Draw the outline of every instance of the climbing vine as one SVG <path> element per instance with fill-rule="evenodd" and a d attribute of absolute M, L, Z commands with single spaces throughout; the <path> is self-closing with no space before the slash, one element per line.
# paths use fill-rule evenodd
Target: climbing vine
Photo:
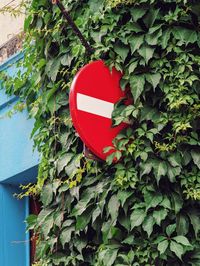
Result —
<path fill-rule="evenodd" d="M 38 235 L 37 245 L 36 265 L 65 265 L 120 266 L 131 265 L 136 266 L 187 265 L 196 266 L 200 265 L 200 217 L 199 213 L 200 185 L 200 39 L 200 5 L 198 0 L 142 0 L 138 1 L 94 0 L 79 1 L 75 0 L 62 1 L 66 8 L 95 51 L 94 55 L 88 57 L 83 47 L 63 18 L 58 8 L 45 0 L 38 1 L 32 0 L 27 7 L 27 15 L 25 23 L 26 40 L 24 46 L 25 57 L 22 63 L 23 68 L 14 79 L 5 81 L 7 93 L 19 95 L 21 101 L 25 102 L 30 114 L 36 120 L 32 135 L 35 145 L 41 154 L 37 185 L 29 188 L 29 192 L 39 193 L 42 206 L 39 216 L 31 215 L 27 218 L 28 228 Z M 131 124 L 129 128 L 120 133 L 114 141 L 116 149 L 107 159 L 107 163 L 88 160 L 83 156 L 82 143 L 73 127 L 69 111 L 68 97 L 71 83 L 78 70 L 88 62 L 99 59 L 104 54 L 105 62 L 110 68 L 114 67 L 123 72 L 121 87 L 124 91 L 128 87 L 133 102 L 128 106 L 122 101 L 116 104 L 113 114 L 113 127 L 129 119 Z M 118 158 L 118 163 L 113 163 L 114 158 Z M 111 147 L 105 147 L 106 153 Z"/>

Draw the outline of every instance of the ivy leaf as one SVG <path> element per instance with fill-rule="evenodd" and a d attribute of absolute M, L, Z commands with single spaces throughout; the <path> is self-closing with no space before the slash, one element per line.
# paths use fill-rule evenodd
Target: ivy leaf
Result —
<path fill-rule="evenodd" d="M 192 225 L 195 233 L 196 238 L 197 237 L 200 230 L 200 223 L 199 210 L 193 209 L 195 210 L 190 210 L 188 213 L 188 215 L 190 219 Z"/>
<path fill-rule="evenodd" d="M 164 198 L 160 204 L 158 205 L 165 207 L 163 208 L 171 209 L 171 203 L 168 197 L 166 196 L 164 196 Z"/>
<path fill-rule="evenodd" d="M 181 260 L 182 260 L 182 255 L 184 254 L 184 250 L 182 245 L 172 240 L 170 243 L 170 250 L 175 253 L 176 256 Z"/>
<path fill-rule="evenodd" d="M 179 40 L 187 45 L 187 44 L 196 42 L 197 40 L 197 34 L 194 30 L 186 29 L 188 28 L 179 27 L 175 27 L 172 32 L 173 32 L 174 36 L 177 40 Z"/>
<path fill-rule="evenodd" d="M 140 48 L 144 41 L 144 35 L 138 35 L 140 36 L 135 36 L 131 37 L 130 41 L 129 41 L 131 48 L 132 55 L 136 50 L 138 50 Z"/>
<path fill-rule="evenodd" d="M 59 175 L 62 171 L 71 160 L 73 158 L 73 154 L 71 153 L 68 153 L 64 154 L 61 156 L 60 157 L 58 160 L 57 165 L 57 169 Z"/>
<path fill-rule="evenodd" d="M 138 52 L 144 59 L 146 63 L 147 64 L 149 60 L 153 57 L 154 49 L 149 46 L 145 45 L 143 45 L 138 51 Z"/>
<path fill-rule="evenodd" d="M 168 240 L 165 240 L 161 242 L 158 244 L 158 249 L 161 255 L 164 254 L 169 244 Z"/>
<path fill-rule="evenodd" d="M 159 10 L 160 9 L 156 9 L 150 8 L 150 9 L 145 17 L 144 21 L 147 27 L 147 28 L 151 28 L 154 24 L 155 20 L 158 18 Z"/>
<path fill-rule="evenodd" d="M 173 206 L 172 206 L 174 209 L 176 214 L 179 213 L 179 212 L 181 209 L 183 205 L 183 201 L 181 197 L 180 198 L 179 194 L 175 193 L 172 193 L 171 198 L 172 198 L 172 202 Z"/>
<path fill-rule="evenodd" d="M 117 258 L 118 250 L 115 246 L 115 248 L 112 248 L 112 246 L 107 246 L 107 248 L 100 251 L 99 256 L 98 254 L 98 258 L 101 263 L 101 265 L 111 266 L 114 265 L 116 258 Z"/>
<path fill-rule="evenodd" d="M 142 225 L 143 230 L 147 232 L 148 236 L 149 238 L 150 236 L 153 231 L 153 227 L 155 223 L 155 221 L 153 217 L 152 216 L 148 216 L 147 218 L 146 216 Z"/>
<path fill-rule="evenodd" d="M 159 83 L 161 79 L 161 75 L 158 73 L 154 73 L 156 74 L 147 74 L 145 75 L 146 79 L 153 87 L 155 89 Z"/>
<path fill-rule="evenodd" d="M 86 225 L 87 226 L 91 219 L 92 215 L 92 213 L 90 209 L 86 209 L 86 211 L 82 214 L 79 216 L 77 216 L 76 225 L 76 229 L 77 231 L 85 229 Z"/>
<path fill-rule="evenodd" d="M 162 37 L 162 30 L 161 29 L 157 30 L 158 31 L 151 33 L 153 34 L 147 34 L 145 38 L 148 45 L 156 45 L 158 44 L 158 40 L 160 37 L 161 35 Z"/>
<path fill-rule="evenodd" d="M 120 205 L 120 204 L 116 195 L 113 195 L 110 200 L 108 204 L 108 210 L 111 216 L 112 221 L 115 221 L 117 218 Z"/>
<path fill-rule="evenodd" d="M 129 66 L 128 71 L 129 69 L 129 74 L 133 73 L 136 68 L 138 64 L 138 61 L 136 61 L 132 62 Z M 126 85 L 127 85 L 127 84 L 126 83 Z"/>
<path fill-rule="evenodd" d="M 54 224 L 54 218 L 52 213 L 50 216 L 48 216 L 42 224 L 41 226 L 41 230 L 44 235 L 44 236 L 46 239 L 51 229 L 53 228 Z"/>
<path fill-rule="evenodd" d="M 184 246 L 191 246 L 191 245 L 188 240 L 185 236 L 175 236 L 177 237 L 173 237 L 173 241 L 174 240 L 178 243 L 182 244 Z"/>
<path fill-rule="evenodd" d="M 146 210 L 149 210 L 150 208 L 154 208 L 158 206 L 162 201 L 163 200 L 163 196 L 159 193 L 157 194 L 149 193 L 145 193 L 144 197 L 145 199 L 146 205 L 147 203 Z"/>
<path fill-rule="evenodd" d="M 168 225 L 166 229 L 166 233 L 169 237 L 174 233 L 176 228 L 176 224 L 171 224 L 173 225 Z"/>
<path fill-rule="evenodd" d="M 145 210 L 143 209 L 137 209 L 133 211 L 130 218 L 131 222 L 131 229 L 133 229 L 133 228 L 138 226 L 142 224 L 145 218 L 146 214 Z"/>
<path fill-rule="evenodd" d="M 114 48 L 116 53 L 121 57 L 124 62 L 129 52 L 129 48 L 125 45 L 121 43 L 117 44 L 114 46 Z"/>
<path fill-rule="evenodd" d="M 51 70 L 50 70 L 49 74 L 48 74 L 52 81 L 55 82 L 57 77 L 58 73 L 61 63 L 61 61 L 59 57 L 58 59 L 54 60 L 51 66 Z"/>
<path fill-rule="evenodd" d="M 158 184 L 159 182 L 161 177 L 166 175 L 167 173 L 167 165 L 165 161 L 159 161 L 155 160 L 155 162 L 153 166 L 154 170 L 155 177 L 157 181 Z"/>
<path fill-rule="evenodd" d="M 169 179 L 172 183 L 176 181 L 175 177 L 179 175 L 181 172 L 181 168 L 179 167 L 174 167 L 168 166 L 168 173 L 167 171 Z"/>
<path fill-rule="evenodd" d="M 131 76 L 130 81 L 131 91 L 135 102 L 136 102 L 138 98 L 139 98 L 142 93 L 144 89 L 145 81 L 144 75 L 134 75 L 136 76 Z"/>
<path fill-rule="evenodd" d="M 47 206 L 52 202 L 53 198 L 53 187 L 51 183 L 50 183 L 46 185 L 45 185 L 42 190 L 41 197 L 42 203 L 45 205 L 43 206 Z"/>
<path fill-rule="evenodd" d="M 164 209 L 159 210 L 155 210 L 153 213 L 153 218 L 155 219 L 156 223 L 156 224 L 160 226 L 161 225 L 161 221 L 165 219 L 168 213 L 168 210 L 163 208 Z"/>
<path fill-rule="evenodd" d="M 141 177 L 146 174 L 149 174 L 151 171 L 153 167 L 153 165 L 152 160 L 151 162 L 150 160 L 146 162 L 141 165 L 141 171 L 140 175 Z"/>
<path fill-rule="evenodd" d="M 134 22 L 137 22 L 137 20 L 143 17 L 147 11 L 145 8 L 139 8 L 135 7 L 132 11 L 131 9 L 131 15 L 133 19 Z"/>
<path fill-rule="evenodd" d="M 122 190 L 123 191 L 120 190 L 117 195 L 118 198 L 121 203 L 122 208 L 123 207 L 128 198 L 134 193 L 132 191 L 128 191 Z"/>
<path fill-rule="evenodd" d="M 63 247 L 64 249 L 65 244 L 70 242 L 71 241 L 71 237 L 72 233 L 75 229 L 74 226 L 70 226 L 72 227 L 68 227 L 63 230 L 62 231 L 60 234 L 60 240 Z"/>
<path fill-rule="evenodd" d="M 186 235 L 188 233 L 189 229 L 189 224 L 188 217 L 184 215 L 180 214 L 178 215 L 177 216 L 177 230 L 176 230 L 178 235 Z"/>
<path fill-rule="evenodd" d="M 198 150 L 192 150 L 191 153 L 192 158 L 197 167 L 200 169 L 200 150 L 196 151 Z"/>
<path fill-rule="evenodd" d="M 167 29 L 167 30 L 163 32 L 160 38 L 160 42 L 163 49 L 167 49 L 166 48 L 168 45 L 168 41 L 169 43 L 170 36 L 172 32 L 172 30 L 171 29 Z"/>
<path fill-rule="evenodd" d="M 97 208 L 93 211 L 92 216 L 92 222 L 93 224 L 102 212 L 99 206 L 97 206 Z"/>
<path fill-rule="evenodd" d="M 106 244 L 108 241 L 108 240 L 112 238 L 114 233 L 115 227 L 113 225 L 111 220 L 109 220 L 105 222 L 104 223 L 101 229 L 103 236 L 103 240 Z"/>
<path fill-rule="evenodd" d="M 26 221 L 27 225 L 27 230 L 33 230 L 36 224 L 37 220 L 37 215 L 32 214 L 28 216 L 25 221 Z"/>
<path fill-rule="evenodd" d="M 175 153 L 171 154 L 168 158 L 168 160 L 173 167 L 177 167 L 181 165 L 181 159 L 182 161 L 180 154 L 178 153 Z"/>

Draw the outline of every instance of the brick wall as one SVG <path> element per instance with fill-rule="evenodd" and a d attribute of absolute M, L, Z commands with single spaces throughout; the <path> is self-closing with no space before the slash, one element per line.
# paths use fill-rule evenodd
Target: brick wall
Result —
<path fill-rule="evenodd" d="M 22 48 L 22 43 L 23 35 L 22 33 L 23 29 L 24 17 L 23 10 L 21 10 L 21 14 L 20 12 L 18 16 L 13 16 L 10 12 L 6 11 L 6 9 L 11 8 L 15 11 L 19 9 L 20 4 L 22 0 L 0 0 L 0 64 L 6 60 Z"/>

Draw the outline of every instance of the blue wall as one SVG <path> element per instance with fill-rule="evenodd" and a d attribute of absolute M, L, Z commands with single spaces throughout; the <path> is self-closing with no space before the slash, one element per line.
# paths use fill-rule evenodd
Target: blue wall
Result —
<path fill-rule="evenodd" d="M 25 219 L 29 213 L 29 199 L 18 200 L 12 196 L 15 193 L 19 193 L 19 185 L 36 181 L 37 171 L 37 167 L 39 160 L 38 152 L 33 152 L 33 142 L 30 137 L 34 122 L 33 120 L 29 119 L 26 111 L 14 114 L 11 118 L 6 117 L 5 115 L 13 106 L 18 100 L 15 96 L 9 97 L 5 94 L 3 88 L 0 86 L 0 266 L 26 266 L 30 265 L 30 246 L 29 235 L 25 231 Z M 21 53 L 9 59 L 7 62 L 0 66 L 0 71 L 4 71 L 11 76 L 15 75 L 17 71 L 16 62 L 23 58 L 23 54 Z"/>
<path fill-rule="evenodd" d="M 21 173 L 38 165 L 38 156 L 37 152 L 33 152 L 33 143 L 30 139 L 30 135 L 33 127 L 33 120 L 28 119 L 28 115 L 26 111 L 19 113 L 14 114 L 11 118 L 6 117 L 5 115 L 13 106 L 16 103 L 17 99 L 16 97 L 9 97 L 5 95 L 4 91 L 0 88 L 0 182 L 3 181 L 8 182 L 6 181 L 12 182 L 11 178 Z M 23 54 L 18 54 L 0 67 L 0 71 L 2 70 L 6 71 L 9 75 L 13 76 L 17 72 L 17 68 L 15 63 L 22 58 Z M 20 180 L 27 182 L 32 181 L 32 177 L 23 175 L 25 180 Z M 13 181 L 16 179 L 14 177 Z"/>

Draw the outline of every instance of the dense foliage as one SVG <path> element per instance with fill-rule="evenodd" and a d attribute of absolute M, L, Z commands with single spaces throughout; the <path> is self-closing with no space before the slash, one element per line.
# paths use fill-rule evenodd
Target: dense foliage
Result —
<path fill-rule="evenodd" d="M 38 216 L 31 215 L 27 220 L 29 229 L 34 229 L 38 235 L 36 260 L 40 261 L 38 265 L 73 265 L 112 266 L 139 265 L 200 266 L 200 213 L 199 209 L 200 191 L 200 37 L 200 5 L 198 0 L 142 0 L 138 1 L 102 0 L 73 0 L 63 1 L 76 23 L 95 49 L 95 54 L 89 59 L 78 39 L 62 17 L 58 8 L 46 0 L 32 0 L 25 23 L 26 36 L 24 66 L 26 70 L 13 80 L 7 80 L 7 93 L 17 93 L 26 103 L 30 113 L 35 119 L 33 134 L 36 146 L 42 154 L 37 185 L 28 191 L 35 193 L 41 191 L 42 210 Z M 122 100 L 117 104 L 113 116 L 113 124 L 117 125 L 128 118 L 132 122 L 131 126 L 119 135 L 115 141 L 117 151 L 109 156 L 106 163 L 87 160 L 82 154 L 82 144 L 73 128 L 69 112 L 68 97 L 71 82 L 78 69 L 91 60 L 97 59 L 106 52 L 106 62 L 112 69 L 113 65 L 124 73 L 121 83 L 122 88 L 130 87 L 133 103 L 127 107 Z M 114 157 L 118 158 L 118 163 L 112 164 Z"/>

